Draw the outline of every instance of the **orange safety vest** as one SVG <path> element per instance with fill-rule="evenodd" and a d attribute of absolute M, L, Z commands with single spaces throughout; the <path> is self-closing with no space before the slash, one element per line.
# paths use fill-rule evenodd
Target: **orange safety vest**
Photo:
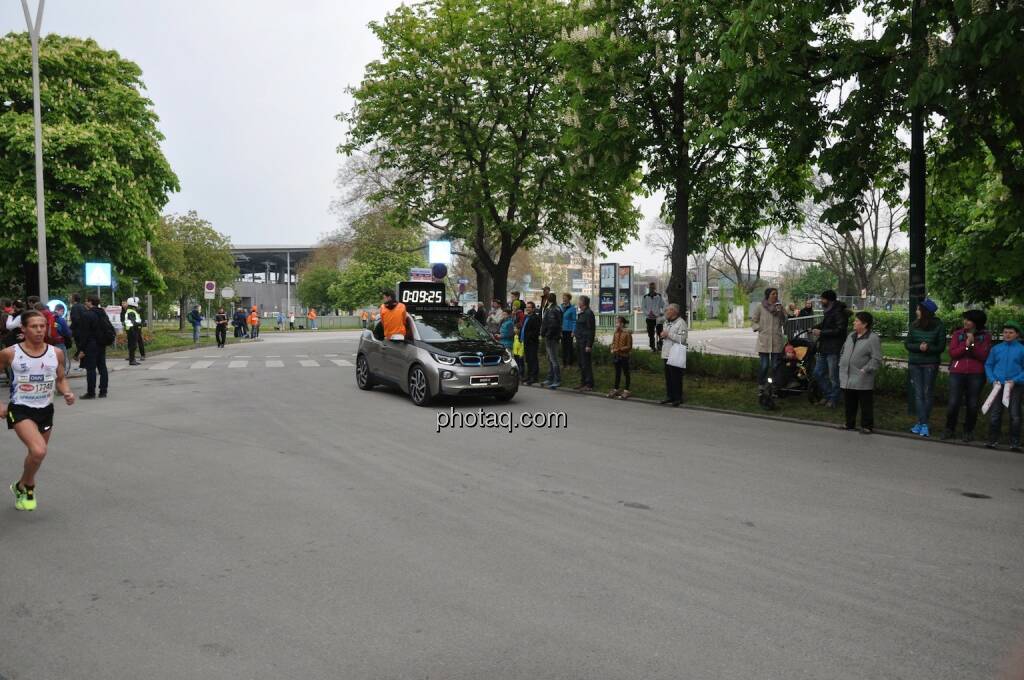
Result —
<path fill-rule="evenodd" d="M 250 326 L 256 326 L 260 324 L 260 320 L 259 316 L 257 312 L 252 312 L 249 316 L 248 321 Z"/>
<path fill-rule="evenodd" d="M 312 309 L 311 308 L 307 314 L 307 317 L 309 320 L 313 320 L 317 318 L 317 313 Z"/>
<path fill-rule="evenodd" d="M 395 335 L 400 335 L 404 336 L 407 334 L 406 321 L 406 306 L 402 303 L 397 303 L 393 309 L 388 309 L 385 305 L 381 305 L 380 310 L 380 316 L 383 326 L 384 336 L 388 339 Z"/>

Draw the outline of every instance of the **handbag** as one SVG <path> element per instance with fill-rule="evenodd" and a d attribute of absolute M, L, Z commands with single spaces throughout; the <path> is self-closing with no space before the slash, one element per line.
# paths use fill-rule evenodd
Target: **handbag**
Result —
<path fill-rule="evenodd" d="M 512 352 L 513 356 L 518 357 L 523 357 L 525 353 L 524 345 L 518 336 L 516 336 L 513 341 L 513 345 Z"/>
<path fill-rule="evenodd" d="M 666 360 L 669 365 L 674 367 L 686 369 L 687 348 L 685 344 L 673 343 L 670 349 Z"/>

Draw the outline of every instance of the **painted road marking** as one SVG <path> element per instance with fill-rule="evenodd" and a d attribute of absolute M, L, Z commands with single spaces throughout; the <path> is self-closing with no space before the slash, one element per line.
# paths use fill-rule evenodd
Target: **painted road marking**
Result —
<path fill-rule="evenodd" d="M 319 367 L 320 365 L 316 360 L 306 359 L 302 359 L 299 363 L 304 367 Z"/>
<path fill-rule="evenodd" d="M 284 367 L 284 362 L 279 360 L 274 360 L 272 359 L 265 362 L 267 368 L 280 368 Z"/>
<path fill-rule="evenodd" d="M 248 365 L 248 361 L 242 360 L 231 361 L 228 365 L 228 368 L 244 368 Z"/>
<path fill-rule="evenodd" d="M 351 367 L 355 364 L 347 360 L 341 359 L 331 359 L 332 363 L 338 366 L 343 367 Z"/>

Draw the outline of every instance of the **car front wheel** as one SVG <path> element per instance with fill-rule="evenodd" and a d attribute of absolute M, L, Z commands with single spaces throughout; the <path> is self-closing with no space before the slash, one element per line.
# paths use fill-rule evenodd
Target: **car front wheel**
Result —
<path fill-rule="evenodd" d="M 431 401 L 432 397 L 427 376 L 423 368 L 417 365 L 410 370 L 408 384 L 408 390 L 410 398 L 415 405 L 419 406 L 427 406 Z"/>

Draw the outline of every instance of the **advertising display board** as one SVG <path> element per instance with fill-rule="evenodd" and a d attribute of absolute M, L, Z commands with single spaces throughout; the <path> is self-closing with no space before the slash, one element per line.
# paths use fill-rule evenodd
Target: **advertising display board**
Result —
<path fill-rule="evenodd" d="M 616 280 L 618 269 L 617 263 L 604 263 L 600 264 L 598 313 L 609 314 L 615 313 L 616 309 Z"/>
<path fill-rule="evenodd" d="M 617 308 L 619 313 L 628 315 L 632 308 L 632 290 L 633 266 L 620 266 L 618 269 L 618 287 Z"/>

